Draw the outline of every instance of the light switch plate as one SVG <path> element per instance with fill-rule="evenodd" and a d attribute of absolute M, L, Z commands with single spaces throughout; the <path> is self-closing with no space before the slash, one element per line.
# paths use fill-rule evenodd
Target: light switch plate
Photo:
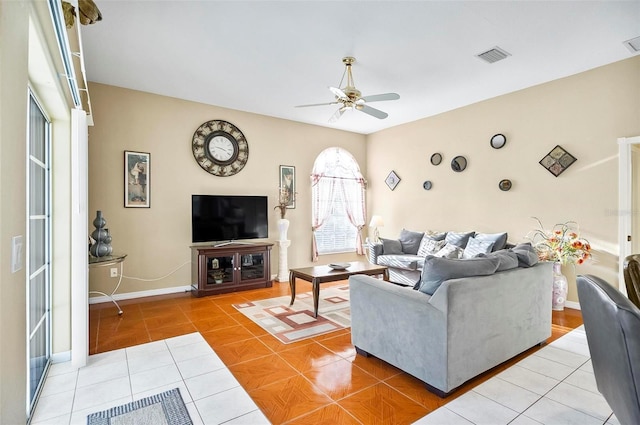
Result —
<path fill-rule="evenodd" d="M 12 238 L 12 253 L 11 268 L 11 272 L 14 273 L 22 269 L 23 267 L 23 236 L 19 235 Z"/>

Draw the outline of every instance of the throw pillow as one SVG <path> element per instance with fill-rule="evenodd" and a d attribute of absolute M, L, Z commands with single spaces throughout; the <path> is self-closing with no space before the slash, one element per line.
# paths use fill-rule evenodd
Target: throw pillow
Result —
<path fill-rule="evenodd" d="M 521 243 L 510 249 L 517 255 L 519 267 L 530 267 L 538 263 L 538 255 L 535 249 L 530 243 Z"/>
<path fill-rule="evenodd" d="M 446 243 L 444 240 L 436 240 L 431 238 L 425 234 L 421 242 L 418 250 L 417 255 L 424 257 L 428 255 L 433 255 L 443 248 Z"/>
<path fill-rule="evenodd" d="M 446 243 L 443 248 L 433 255 L 435 256 L 453 259 L 457 259 L 461 258 L 463 253 L 463 249 L 457 246 L 452 244 Z"/>
<path fill-rule="evenodd" d="M 424 233 L 420 232 L 415 232 L 404 229 L 401 232 L 399 239 L 401 243 L 403 253 L 415 255 L 418 251 L 421 241 L 423 237 Z"/>
<path fill-rule="evenodd" d="M 494 243 L 492 251 L 496 251 L 504 249 L 506 247 L 508 235 L 505 231 L 502 233 L 489 234 L 485 233 L 476 233 L 474 237 L 479 240 L 484 241 L 490 241 Z"/>
<path fill-rule="evenodd" d="M 380 238 L 383 246 L 383 255 L 392 255 L 403 254 L 401 242 L 398 240 Z"/>
<path fill-rule="evenodd" d="M 445 241 L 450 244 L 452 244 L 464 249 L 470 237 L 473 237 L 475 232 L 449 232 L 446 234 Z"/>
<path fill-rule="evenodd" d="M 437 240 L 444 240 L 446 236 L 447 232 L 439 232 L 428 230 L 426 231 L 425 232 L 425 236 L 427 236 L 432 239 Z"/>
<path fill-rule="evenodd" d="M 510 250 L 500 250 L 485 254 L 479 254 L 477 258 L 486 257 L 494 257 L 498 258 L 500 262 L 496 271 L 502 271 L 517 268 L 519 264 L 518 259 L 516 253 Z"/>
<path fill-rule="evenodd" d="M 494 274 L 498 266 L 499 259 L 494 257 L 476 258 L 462 260 L 454 259 L 441 258 L 433 256 L 426 256 L 421 277 L 421 283 L 418 290 L 431 296 L 444 281 L 451 279 L 475 276 L 484 276 Z"/>
<path fill-rule="evenodd" d="M 482 241 L 475 238 L 471 237 L 468 242 L 463 252 L 462 258 L 467 259 L 475 257 L 479 254 L 485 254 L 491 252 L 494 244 L 494 242 L 490 241 Z"/>

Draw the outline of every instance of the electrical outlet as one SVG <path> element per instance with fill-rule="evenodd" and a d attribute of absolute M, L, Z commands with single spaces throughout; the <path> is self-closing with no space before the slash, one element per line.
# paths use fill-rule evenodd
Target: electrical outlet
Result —
<path fill-rule="evenodd" d="M 110 271 L 110 277 L 117 277 L 118 275 L 118 269 L 116 268 L 111 268 Z"/>

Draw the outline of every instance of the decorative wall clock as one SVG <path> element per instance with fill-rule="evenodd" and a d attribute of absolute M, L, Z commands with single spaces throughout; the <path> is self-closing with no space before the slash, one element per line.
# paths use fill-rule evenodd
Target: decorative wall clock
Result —
<path fill-rule="evenodd" d="M 242 132 L 234 125 L 226 121 L 220 120 L 213 120 L 203 123 L 195 132 L 192 139 L 192 148 L 194 157 L 197 163 L 206 171 L 214 175 L 223 177 L 235 175 L 244 168 L 247 162 L 249 152 L 248 143 Z"/>

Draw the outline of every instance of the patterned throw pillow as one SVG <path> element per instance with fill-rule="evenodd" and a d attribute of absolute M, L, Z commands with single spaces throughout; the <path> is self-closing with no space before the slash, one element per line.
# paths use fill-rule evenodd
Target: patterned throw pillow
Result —
<path fill-rule="evenodd" d="M 433 255 L 437 253 L 441 249 L 445 246 L 446 242 L 443 240 L 437 240 L 433 239 L 426 235 L 422 239 L 418 250 L 417 255 L 425 257 L 428 255 Z"/>
<path fill-rule="evenodd" d="M 455 245 L 448 243 L 446 243 L 444 247 L 437 252 L 434 256 L 452 259 L 460 259 L 463 253 L 463 249 Z"/>
<path fill-rule="evenodd" d="M 485 254 L 491 252 L 493 247 L 494 243 L 493 241 L 484 241 L 471 237 L 468 241 L 466 246 L 464 250 L 462 258 L 467 259 L 472 258 L 480 254 Z"/>

